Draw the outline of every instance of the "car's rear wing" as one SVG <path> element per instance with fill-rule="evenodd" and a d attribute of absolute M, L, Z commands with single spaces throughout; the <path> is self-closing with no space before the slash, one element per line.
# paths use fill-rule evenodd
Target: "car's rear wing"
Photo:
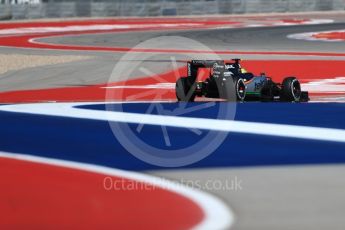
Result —
<path fill-rule="evenodd" d="M 213 77 L 222 77 L 224 74 L 225 68 L 225 64 L 224 60 L 192 60 L 187 63 L 187 76 L 190 82 L 191 83 L 195 82 L 197 78 L 199 68 L 212 68 L 213 72 Z"/>

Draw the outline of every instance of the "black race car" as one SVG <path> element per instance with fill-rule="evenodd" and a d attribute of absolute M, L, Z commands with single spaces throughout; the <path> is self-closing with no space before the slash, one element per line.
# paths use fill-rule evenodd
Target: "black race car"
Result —
<path fill-rule="evenodd" d="M 301 90 L 301 85 L 297 78 L 293 77 L 288 77 L 284 79 L 282 83 L 274 83 L 271 78 L 262 73 L 261 75 L 256 76 L 252 73 L 248 73 L 240 66 L 240 59 L 233 59 L 231 63 L 227 63 L 222 60 L 192 60 L 187 63 L 187 72 L 188 76 L 179 78 L 176 83 L 176 94 L 178 101 L 194 101 L 195 97 L 220 98 L 230 101 L 272 101 L 295 102 L 305 102 L 309 101 L 308 92 Z M 210 76 L 204 81 L 197 82 L 197 77 L 199 68 L 210 68 Z"/>

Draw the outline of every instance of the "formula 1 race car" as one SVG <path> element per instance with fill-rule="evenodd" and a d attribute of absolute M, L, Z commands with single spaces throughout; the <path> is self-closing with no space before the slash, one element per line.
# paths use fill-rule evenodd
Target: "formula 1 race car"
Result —
<path fill-rule="evenodd" d="M 284 79 L 282 83 L 274 83 L 271 78 L 262 73 L 260 76 L 256 76 L 252 73 L 248 73 L 240 66 L 240 59 L 233 59 L 231 63 L 226 63 L 222 60 L 192 60 L 187 63 L 187 77 L 182 77 L 177 80 L 176 85 L 176 94 L 178 101 L 194 101 L 195 97 L 220 98 L 229 101 L 272 101 L 295 102 L 305 102 L 309 101 L 309 96 L 307 91 L 301 91 L 301 85 L 297 78 L 293 77 L 288 77 Z M 201 68 L 210 68 L 210 76 L 204 81 L 197 81 L 198 71 Z"/>

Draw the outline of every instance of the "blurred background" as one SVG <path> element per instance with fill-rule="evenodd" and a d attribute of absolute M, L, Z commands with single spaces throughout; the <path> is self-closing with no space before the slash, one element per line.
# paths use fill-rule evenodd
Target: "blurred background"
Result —
<path fill-rule="evenodd" d="M 174 16 L 176 15 L 231 14 L 262 13 L 277 12 L 295 12 L 318 11 L 334 11 L 345 10 L 345 0 L 250 0 L 0 0 L 0 19 L 25 19 L 46 18 L 69 17 L 84 17 L 133 16 Z"/>

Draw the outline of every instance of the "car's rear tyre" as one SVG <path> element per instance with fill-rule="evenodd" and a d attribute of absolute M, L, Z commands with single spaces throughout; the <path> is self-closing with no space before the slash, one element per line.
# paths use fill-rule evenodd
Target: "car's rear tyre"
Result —
<path fill-rule="evenodd" d="M 237 101 L 243 101 L 245 100 L 246 92 L 246 88 L 244 80 L 242 78 L 238 78 L 240 79 L 237 79 L 235 86 L 236 84 L 236 93 Z"/>
<path fill-rule="evenodd" d="M 222 90 L 223 90 L 222 97 L 228 101 L 239 101 L 241 102 L 245 100 L 246 92 L 246 87 L 243 79 L 241 78 L 237 78 L 233 80 L 233 81 L 229 79 L 224 82 L 224 86 Z"/>
<path fill-rule="evenodd" d="M 282 101 L 295 102 L 299 102 L 301 98 L 301 86 L 299 81 L 294 77 L 288 77 L 283 80 L 281 92 L 281 99 Z"/>
<path fill-rule="evenodd" d="M 176 89 L 175 87 L 176 92 L 176 96 L 178 101 L 189 102 L 193 102 L 195 98 L 195 91 L 194 86 L 189 86 L 189 83 L 187 78 L 185 77 L 181 77 L 183 78 L 179 78 L 176 83 Z"/>

